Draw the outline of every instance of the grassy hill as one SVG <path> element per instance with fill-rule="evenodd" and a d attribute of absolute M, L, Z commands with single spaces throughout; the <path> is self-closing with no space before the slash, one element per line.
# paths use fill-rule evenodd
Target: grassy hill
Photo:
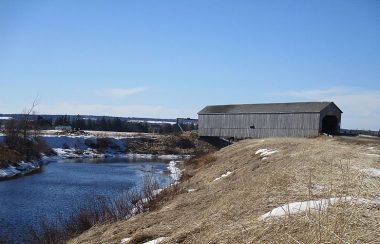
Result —
<path fill-rule="evenodd" d="M 150 207 L 150 211 L 122 221 L 94 227 L 68 243 L 142 243 L 159 238 L 165 243 L 357 243 L 380 242 L 379 226 L 380 220 L 380 143 L 376 140 L 321 137 L 313 139 L 291 138 L 275 138 L 260 140 L 244 140 L 211 154 L 199 157 L 183 164 L 183 181 L 174 188 L 163 193 Z"/>

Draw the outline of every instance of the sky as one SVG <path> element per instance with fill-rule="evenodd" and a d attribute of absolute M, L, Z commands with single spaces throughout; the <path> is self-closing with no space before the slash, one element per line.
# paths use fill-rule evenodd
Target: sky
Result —
<path fill-rule="evenodd" d="M 19 113 L 37 98 L 38 104 L 36 111 L 40 114 L 83 114 L 131 117 L 156 117 L 160 118 L 197 117 L 197 112 L 207 105 L 226 104 L 315 101 L 334 101 L 343 111 L 341 128 L 380 130 L 380 0 L 290 0 L 234 1 L 212 0 L 112 1 L 85 0 L 79 1 L 0 0 L 0 113 Z"/>

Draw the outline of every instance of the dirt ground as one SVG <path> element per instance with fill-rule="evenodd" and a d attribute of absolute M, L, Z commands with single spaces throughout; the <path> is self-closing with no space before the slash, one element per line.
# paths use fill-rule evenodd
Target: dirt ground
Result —
<path fill-rule="evenodd" d="M 123 243 L 144 243 L 161 237 L 165 237 L 161 243 L 380 243 L 380 205 L 375 201 L 380 200 L 380 175 L 375 174 L 380 168 L 380 146 L 379 139 L 318 137 L 313 139 L 299 138 L 279 138 L 243 140 L 209 155 L 192 160 L 183 165 L 184 181 L 178 186 L 181 190 L 171 199 L 162 201 L 156 210 L 135 216 L 131 219 L 94 227 L 68 243 L 74 244 L 81 243 Z M 288 213 L 281 217 L 264 220 L 259 217 L 277 207 L 294 202 L 333 198 L 348 199 L 370 199 L 366 201 L 341 201 L 324 209 L 310 210 L 296 214 Z M 272 149 L 271 153 L 266 155 L 256 152 L 261 149 Z"/>

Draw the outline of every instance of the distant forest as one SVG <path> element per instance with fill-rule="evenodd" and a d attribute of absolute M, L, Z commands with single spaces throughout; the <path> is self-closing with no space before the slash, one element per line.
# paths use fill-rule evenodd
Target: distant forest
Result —
<path fill-rule="evenodd" d="M 101 117 L 96 119 L 92 118 L 85 117 L 79 116 L 81 115 L 73 116 L 63 115 L 56 118 L 46 118 L 43 116 L 36 116 L 33 121 L 35 125 L 40 129 L 53 129 L 57 126 L 70 126 L 74 130 L 93 130 L 106 131 L 129 132 L 136 132 L 147 133 L 151 132 L 160 133 L 171 133 L 181 131 L 180 127 L 184 130 L 185 131 L 190 131 L 198 128 L 196 125 L 192 123 L 181 124 L 179 128 L 178 124 L 166 123 L 161 123 L 137 122 L 128 121 L 121 119 L 117 117 Z"/>

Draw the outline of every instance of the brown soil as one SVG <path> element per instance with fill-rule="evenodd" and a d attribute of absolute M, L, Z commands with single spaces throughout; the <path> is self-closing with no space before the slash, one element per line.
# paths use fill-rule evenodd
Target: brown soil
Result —
<path fill-rule="evenodd" d="M 142 243 L 161 237 L 167 237 L 162 243 L 380 243 L 380 205 L 343 203 L 329 207 L 327 211 L 308 212 L 267 221 L 257 219 L 263 214 L 276 207 L 292 202 L 343 196 L 363 197 L 370 199 L 380 196 L 380 178 L 367 175 L 360 169 L 372 167 L 380 169 L 380 145 L 376 143 L 325 137 L 312 139 L 290 138 L 274 138 L 262 140 L 244 140 L 222 149 L 212 154 L 200 157 L 184 164 L 184 181 L 178 186 L 181 190 L 171 197 L 165 197 L 154 210 L 136 216 L 131 219 L 94 227 L 68 243 L 74 244 L 79 243 L 120 243 L 123 238 L 132 238 L 129 243 Z M 256 151 L 263 148 L 270 149 L 278 149 L 277 153 L 270 155 L 264 161 Z M 215 182 L 214 179 L 229 171 L 233 173 Z M 188 189 L 197 189 L 189 192 Z"/>

